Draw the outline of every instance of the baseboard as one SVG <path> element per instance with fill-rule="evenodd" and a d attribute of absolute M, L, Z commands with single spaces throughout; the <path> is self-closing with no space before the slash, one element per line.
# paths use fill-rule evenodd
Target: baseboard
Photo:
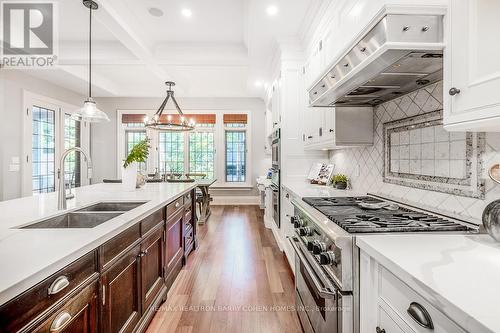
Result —
<path fill-rule="evenodd" d="M 260 197 L 258 196 L 216 196 L 212 195 L 213 200 L 210 205 L 259 205 L 260 203 Z"/>
<path fill-rule="evenodd" d="M 264 223 L 266 228 L 271 229 L 272 229 L 272 225 L 274 224 L 274 220 L 271 218 L 266 217 L 268 216 L 264 216 Z"/>

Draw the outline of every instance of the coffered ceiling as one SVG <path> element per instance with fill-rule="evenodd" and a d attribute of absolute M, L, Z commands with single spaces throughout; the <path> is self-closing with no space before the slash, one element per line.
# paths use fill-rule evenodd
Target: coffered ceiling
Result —
<path fill-rule="evenodd" d="M 261 97 L 265 88 L 256 85 L 257 81 L 263 83 L 269 80 L 271 60 L 280 39 L 298 38 L 300 30 L 308 26 L 322 4 L 331 0 L 143 0 L 98 0 L 100 7 L 94 14 L 93 36 L 94 40 L 94 88 L 96 97 L 126 96 L 133 97 L 149 97 L 162 95 L 165 90 L 163 82 L 170 79 L 177 82 L 176 95 L 192 97 Z M 36 76 L 84 94 L 86 90 L 88 53 L 88 11 L 79 0 L 59 0 L 59 67 L 48 70 L 30 70 L 28 74 Z"/>

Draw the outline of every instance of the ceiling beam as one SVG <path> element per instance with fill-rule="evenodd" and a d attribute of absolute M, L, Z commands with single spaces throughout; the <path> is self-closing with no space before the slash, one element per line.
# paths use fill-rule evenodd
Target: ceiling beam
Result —
<path fill-rule="evenodd" d="M 156 78 L 161 82 L 170 80 L 174 80 L 156 60 L 152 51 L 153 47 L 153 41 L 144 34 L 144 28 L 138 22 L 135 15 L 132 13 L 123 0 L 99 0 L 100 9 L 95 12 L 95 18 L 111 32 L 133 55 L 137 57 Z M 183 92 L 182 86 L 176 85 L 176 91 Z"/>

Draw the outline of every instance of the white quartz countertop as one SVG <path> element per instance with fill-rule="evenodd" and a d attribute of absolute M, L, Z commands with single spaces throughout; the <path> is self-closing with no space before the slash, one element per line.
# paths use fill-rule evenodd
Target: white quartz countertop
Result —
<path fill-rule="evenodd" d="M 487 234 L 477 235 L 467 235 L 419 234 L 399 235 L 370 235 L 357 237 L 357 245 L 363 250 L 420 294 L 437 308 L 469 332 L 500 332 L 500 313 L 499 309 L 500 291 L 500 243 L 496 242 Z"/>
<path fill-rule="evenodd" d="M 331 186 L 312 184 L 305 180 L 282 180 L 282 186 L 289 191 L 298 198 L 311 197 L 334 197 L 353 196 L 357 196 L 366 195 L 366 193 L 362 193 L 349 190 L 339 190 Z"/>
<path fill-rule="evenodd" d="M 85 229 L 18 229 L 17 227 L 63 213 L 63 211 L 57 211 L 57 193 L 53 193 L 0 202 L 0 305 L 11 299 L 115 236 L 127 228 L 181 195 L 196 187 L 196 183 L 149 183 L 144 187 L 135 191 L 126 192 L 122 190 L 121 184 L 98 184 L 74 189 L 75 198 L 68 201 L 68 210 L 90 205 L 102 201 L 148 201 L 142 205 L 93 228 Z"/>
<path fill-rule="evenodd" d="M 269 187 L 272 183 L 271 179 L 266 178 L 268 177 L 260 176 L 262 177 L 258 177 L 256 180 L 257 185 L 261 185 L 265 187 L 265 188 Z"/>

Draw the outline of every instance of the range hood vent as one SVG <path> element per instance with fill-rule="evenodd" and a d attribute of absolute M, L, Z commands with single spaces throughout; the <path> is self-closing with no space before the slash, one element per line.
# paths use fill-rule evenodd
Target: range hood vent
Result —
<path fill-rule="evenodd" d="M 388 14 L 380 21 L 325 74 L 309 91 L 310 105 L 319 107 L 336 106 L 374 106 L 438 81 L 443 79 L 443 15 L 412 15 Z"/>

